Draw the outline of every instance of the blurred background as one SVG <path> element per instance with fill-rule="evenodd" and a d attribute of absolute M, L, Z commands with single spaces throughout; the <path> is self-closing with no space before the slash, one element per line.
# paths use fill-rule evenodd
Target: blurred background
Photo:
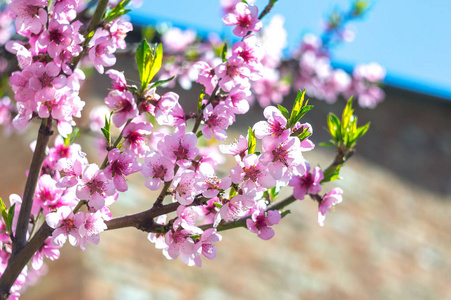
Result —
<path fill-rule="evenodd" d="M 169 261 L 146 238 L 146 233 L 131 229 L 103 232 L 99 246 L 88 245 L 86 252 L 66 244 L 58 261 L 48 263 L 48 275 L 24 294 L 23 299 L 299 299 L 451 299 L 451 73 L 451 60 L 447 59 L 451 46 L 451 41 L 442 31 L 448 26 L 451 2 L 435 0 L 434 5 L 418 1 L 377 1 L 363 19 L 352 23 L 350 29 L 356 33 L 352 43 L 343 43 L 331 49 L 332 65 L 352 72 L 354 65 L 376 61 L 388 72 L 384 82 L 385 100 L 374 109 L 355 107 L 360 124 L 371 122 L 370 130 L 358 143 L 356 153 L 341 171 L 342 179 L 326 186 L 323 192 L 339 185 L 344 191 L 344 201 L 328 214 L 323 228 L 317 224 L 317 204 L 307 198 L 290 206 L 291 213 L 274 228 L 276 236 L 265 242 L 243 228 L 223 233 L 223 241 L 217 245 L 218 255 L 214 261 L 203 260 L 202 268 L 188 267 L 179 260 Z M 219 1 L 143 1 L 143 6 L 129 14 L 137 33 L 146 25 L 171 26 L 194 30 L 201 36 L 212 30 L 224 38 L 231 38 L 230 30 L 221 26 Z M 284 52 L 287 56 L 298 46 L 306 33 L 320 34 L 324 29 L 323 21 L 337 7 L 349 7 L 350 1 L 307 1 L 279 0 L 270 14 L 283 14 L 287 33 L 287 46 Z M 3 170 L 0 175 L 2 197 L 22 191 L 31 155 L 29 144 L 35 137 L 35 131 L 30 130 L 22 136 L 1 137 Z M 138 212 L 149 207 L 155 197 L 144 187 L 142 179 L 137 176 L 129 182 L 130 190 L 111 208 L 116 216 Z M 316 145 L 329 140 L 326 128 L 326 115 L 331 111 L 339 116 L 346 103 L 341 99 L 332 105 L 310 97 L 314 109 L 304 118 L 315 128 L 311 139 Z M 84 85 L 81 98 L 88 103 L 85 109 L 89 110 L 102 103 L 110 84 L 109 77 L 95 73 Z M 248 115 L 238 117 L 228 141 L 246 132 L 248 126 L 263 118 L 263 109 L 256 104 Z M 117 55 L 116 69 L 125 71 L 127 79 L 138 81 L 133 55 L 126 52 Z M 304 154 L 312 165 L 328 166 L 335 153 L 330 149 L 317 146 L 314 151 Z M 189 92 L 177 85 L 175 89 L 183 107 L 195 107 L 201 86 L 195 84 Z M 284 98 L 284 106 L 289 108 L 296 95 L 291 92 Z M 130 43 L 139 41 L 139 35 L 130 34 Z M 262 10 L 267 1 L 258 0 L 255 4 Z M 95 156 L 95 148 L 92 143 L 87 155 Z M 81 125 L 90 123 L 86 118 L 80 121 Z"/>

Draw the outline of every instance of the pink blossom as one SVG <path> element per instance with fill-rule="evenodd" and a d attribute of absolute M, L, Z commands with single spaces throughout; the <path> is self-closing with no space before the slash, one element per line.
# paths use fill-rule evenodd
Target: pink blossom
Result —
<path fill-rule="evenodd" d="M 208 163 L 201 163 L 198 170 L 197 174 L 198 178 L 197 183 L 197 189 L 201 192 L 204 197 L 209 198 L 213 198 L 219 194 L 220 190 L 225 190 L 229 188 L 231 184 L 231 178 L 227 177 L 220 179 L 216 176 L 213 167 Z"/>
<path fill-rule="evenodd" d="M 47 52 L 51 58 L 55 58 L 60 55 L 63 50 L 72 44 L 74 38 L 76 38 L 78 43 L 81 39 L 78 37 L 74 37 L 77 32 L 74 32 L 72 27 L 70 23 L 61 22 L 56 19 L 51 19 L 48 26 L 48 29 L 43 31 L 39 37 L 38 41 L 41 46 L 47 46 Z"/>
<path fill-rule="evenodd" d="M 242 217 L 247 213 L 248 209 L 252 207 L 255 204 L 253 200 L 242 195 L 236 195 L 221 207 L 219 212 L 220 213 L 216 214 L 213 226 L 217 227 L 221 220 L 232 221 L 238 218 Z"/>
<path fill-rule="evenodd" d="M 301 134 L 306 128 L 308 133 L 309 132 L 311 134 L 313 133 L 313 129 L 310 123 L 299 123 L 299 122 L 293 126 L 292 131 L 297 133 L 300 134 Z M 309 138 L 312 135 L 304 139 L 300 142 L 300 146 L 302 151 L 309 151 L 314 149 L 315 145 Z"/>
<path fill-rule="evenodd" d="M 165 50 L 169 51 L 178 52 L 184 51 L 188 45 L 194 42 L 196 38 L 196 32 L 192 30 L 187 30 L 183 31 L 178 28 L 171 28 L 165 32 L 162 37 L 162 41 L 165 47 Z"/>
<path fill-rule="evenodd" d="M 305 162 L 301 151 L 299 139 L 296 137 L 289 137 L 285 140 L 275 139 L 269 136 L 265 136 L 262 141 L 262 154 L 260 157 L 260 162 L 267 167 L 269 172 L 274 179 L 286 185 L 291 178 L 292 174 L 300 175 L 304 174 L 306 169 Z"/>
<path fill-rule="evenodd" d="M 54 260 L 58 259 L 60 255 L 60 253 L 59 249 L 61 246 L 56 245 L 51 242 L 51 238 L 48 238 L 42 245 L 38 251 L 36 252 L 31 261 L 31 265 L 33 269 L 38 270 L 43 266 L 44 260 L 44 256 L 48 258 L 53 261 Z"/>
<path fill-rule="evenodd" d="M 227 59 L 227 62 L 222 63 L 215 67 L 215 71 L 216 75 L 220 78 L 219 85 L 223 90 L 228 92 L 232 90 L 236 85 L 241 85 L 244 90 L 250 87 L 249 77 L 251 76 L 251 72 L 248 65 L 244 61 L 241 57 L 237 56 L 232 56 Z"/>
<path fill-rule="evenodd" d="M 47 174 L 43 174 L 39 179 L 36 189 L 33 205 L 33 215 L 37 215 L 40 209 L 40 208 L 52 205 L 52 206 L 57 205 L 64 191 L 63 189 L 56 187 L 56 181 Z"/>
<path fill-rule="evenodd" d="M 201 84 L 205 87 L 205 90 L 206 94 L 211 95 L 215 88 L 218 83 L 218 78 L 216 75 L 215 69 L 210 67 L 208 63 L 203 61 L 199 61 L 193 65 L 193 68 L 196 68 L 199 72 L 196 82 L 200 83 Z"/>
<path fill-rule="evenodd" d="M 278 104 L 283 102 L 283 97 L 287 95 L 290 91 L 290 86 L 288 82 L 284 80 L 281 80 L 278 70 L 269 68 L 264 68 L 261 73 L 262 78 L 258 80 L 253 82 L 252 86 L 254 94 L 258 102 L 262 107 L 266 107 L 272 103 Z"/>
<path fill-rule="evenodd" d="M 234 116 L 226 106 L 219 104 L 214 109 L 211 103 L 205 107 L 203 113 L 205 125 L 202 128 L 202 132 L 206 139 L 210 139 L 214 136 L 218 140 L 225 140 L 227 137 L 226 129 L 233 123 Z"/>
<path fill-rule="evenodd" d="M 264 188 L 273 188 L 276 184 L 276 180 L 267 172 L 267 168 L 260 162 L 258 156 L 254 154 L 250 154 L 245 156 L 242 161 L 239 165 L 231 169 L 230 173 L 230 177 L 233 183 L 238 184 L 242 184 L 242 188 L 251 191 L 260 191 Z"/>
<path fill-rule="evenodd" d="M 109 180 L 103 172 L 96 164 L 91 164 L 86 166 L 83 172 L 80 183 L 77 187 L 76 194 L 77 198 L 81 200 L 87 200 L 89 206 L 97 210 L 101 209 L 105 204 L 105 200 L 106 198 L 115 194 L 115 190 L 113 182 Z"/>
<path fill-rule="evenodd" d="M 192 208 L 194 207 L 186 207 L 182 205 L 180 205 L 177 209 L 177 218 L 174 222 L 174 227 L 176 228 L 180 227 L 184 229 L 186 229 L 190 231 L 197 231 L 198 229 L 199 228 L 195 225 L 199 217 L 199 214 Z"/>
<path fill-rule="evenodd" d="M 15 23 L 16 31 L 20 34 L 28 37 L 31 33 L 35 34 L 39 34 L 43 27 L 47 21 L 47 13 L 44 8 L 48 5 L 48 0 L 29 0 L 25 1 L 21 0 L 13 0 L 9 5 L 9 10 L 14 14 L 16 19 Z"/>
<path fill-rule="evenodd" d="M 104 67 L 108 67 L 113 66 L 116 62 L 116 58 L 113 53 L 116 51 L 116 46 L 111 40 L 109 36 L 109 32 L 102 29 L 98 29 L 92 38 L 89 44 L 91 48 L 89 51 L 89 58 L 92 62 L 97 71 L 101 74 L 105 73 L 104 72 Z"/>
<path fill-rule="evenodd" d="M 248 5 L 241 2 L 235 5 L 235 9 L 233 12 L 226 15 L 222 18 L 223 21 L 226 26 L 236 26 L 233 31 L 234 34 L 240 37 L 244 37 L 249 31 L 257 32 L 261 30 L 262 26 L 262 22 L 258 18 L 258 8 L 253 5 Z"/>
<path fill-rule="evenodd" d="M 121 92 L 123 92 L 127 90 L 128 86 L 123 72 L 119 72 L 119 71 L 113 69 L 109 69 L 106 73 L 112 80 L 112 88 L 113 90 L 117 90 Z"/>
<path fill-rule="evenodd" d="M 294 197 L 299 200 L 303 200 L 306 194 L 316 194 L 321 191 L 321 187 L 320 182 L 324 179 L 324 175 L 319 167 L 315 167 L 310 174 L 310 166 L 307 162 L 307 169 L 304 175 L 300 176 L 293 176 L 288 185 L 294 187 L 293 192 Z"/>
<path fill-rule="evenodd" d="M 13 72 L 10 78 L 10 82 L 12 86 L 12 89 L 15 94 L 14 97 L 16 101 L 21 102 L 25 107 L 25 105 L 32 111 L 36 110 L 37 106 L 37 102 L 35 101 L 35 97 L 36 91 L 29 86 L 29 81 L 33 75 L 29 68 L 28 68 L 22 72 Z M 19 110 L 19 104 L 18 107 Z"/>
<path fill-rule="evenodd" d="M 239 160 L 243 159 L 248 149 L 249 143 L 248 139 L 240 135 L 240 137 L 231 144 L 229 145 L 219 145 L 219 148 L 221 152 L 228 155 L 239 156 Z"/>
<path fill-rule="evenodd" d="M 116 148 L 111 150 L 108 154 L 108 164 L 104 171 L 106 178 L 112 179 L 115 187 L 117 191 L 124 192 L 128 190 L 128 186 L 126 182 L 125 176 L 135 173 L 141 170 L 141 165 L 137 162 L 135 157 L 125 152 L 121 153 L 119 149 Z"/>
<path fill-rule="evenodd" d="M 17 55 L 16 56 L 19 64 L 19 66 L 22 70 L 30 66 L 33 61 L 31 51 L 26 48 L 25 48 L 23 44 L 17 41 L 9 41 L 6 45 L 6 49 L 10 52 Z"/>
<path fill-rule="evenodd" d="M 60 172 L 60 180 L 56 183 L 56 187 L 62 188 L 65 187 L 72 187 L 76 185 L 80 181 L 78 181 L 82 173 L 84 165 L 87 165 L 87 159 L 83 156 L 79 154 L 75 154 L 68 158 L 63 158 L 57 161 L 56 165 L 56 169 Z"/>
<path fill-rule="evenodd" d="M 168 246 L 165 241 L 165 237 L 164 234 L 161 234 L 153 233 L 152 232 L 148 234 L 148 237 L 147 237 L 150 242 L 154 243 L 156 248 L 159 249 L 164 249 L 168 247 Z M 160 215 L 155 222 L 156 224 L 165 225 L 166 223 L 167 215 Z"/>
<path fill-rule="evenodd" d="M 107 106 L 113 110 L 113 115 L 112 119 L 115 126 L 119 128 L 126 123 L 128 119 L 132 119 L 138 115 L 138 111 L 135 100 L 132 93 L 128 91 L 122 92 L 116 90 L 112 90 L 105 99 Z"/>
<path fill-rule="evenodd" d="M 109 31 L 113 42 L 118 49 L 125 49 L 126 47 L 125 39 L 127 35 L 127 32 L 129 32 L 133 30 L 133 25 L 129 22 L 123 20 L 123 18 L 118 18 L 113 21 L 110 26 Z"/>
<path fill-rule="evenodd" d="M 56 246 L 61 246 L 69 239 L 70 244 L 74 246 L 78 246 L 81 238 L 79 231 L 80 226 L 84 223 L 84 217 L 82 211 L 74 215 L 70 207 L 64 206 L 59 208 L 56 212 L 50 213 L 46 215 L 46 221 L 49 226 L 54 229 L 52 236 L 52 241 Z"/>
<path fill-rule="evenodd" d="M 262 67 L 260 63 L 265 53 L 263 48 L 257 44 L 257 38 L 254 36 L 248 36 L 243 39 L 243 41 L 237 42 L 233 45 L 232 51 L 232 55 L 238 56 L 242 58 L 246 64 L 247 64 L 251 67 L 251 71 L 258 71 Z"/>
<path fill-rule="evenodd" d="M 249 110 L 249 103 L 247 99 L 251 94 L 250 90 L 248 89 L 244 89 L 240 86 L 242 85 L 238 85 L 233 88 L 232 89 L 227 96 L 224 103 L 228 108 L 230 108 L 232 113 L 235 114 L 244 114 L 248 112 Z"/>
<path fill-rule="evenodd" d="M 196 197 L 197 191 L 195 188 L 196 183 L 195 172 L 189 170 L 185 170 L 178 174 L 174 179 L 172 183 L 175 193 L 174 197 L 176 201 L 185 206 L 190 205 L 194 200 L 195 195 Z"/>
<path fill-rule="evenodd" d="M 266 212 L 266 204 L 262 201 L 258 201 L 254 210 L 251 216 L 251 218 L 246 220 L 246 224 L 248 229 L 259 237 L 264 240 L 268 240 L 272 238 L 275 234 L 274 230 L 269 226 L 275 225 L 279 223 L 281 219 L 281 214 L 276 210 L 271 210 Z"/>
<path fill-rule="evenodd" d="M 124 138 L 121 149 L 133 154 L 138 157 L 143 157 L 146 153 L 150 151 L 148 144 L 149 137 L 152 132 L 153 127 L 151 123 L 145 122 L 131 122 L 123 129 L 122 135 Z"/>
<path fill-rule="evenodd" d="M 196 248 L 193 240 L 190 236 L 193 234 L 199 234 L 203 232 L 199 228 L 198 231 L 193 232 L 185 229 L 178 230 L 178 228 L 174 228 L 174 230 L 170 230 L 165 236 L 165 241 L 168 246 L 163 250 L 163 254 L 169 259 L 175 259 L 180 256 L 181 260 L 188 265 L 191 266 L 195 265 L 195 257 L 199 255 L 201 251 L 201 249 L 197 247 Z"/>
<path fill-rule="evenodd" d="M 287 120 L 277 108 L 273 106 L 267 106 L 264 111 L 264 115 L 268 121 L 260 121 L 255 124 L 253 128 L 255 132 L 255 136 L 260 139 L 266 136 L 271 136 L 283 140 L 287 138 L 291 132 L 286 128 L 287 124 Z"/>
<path fill-rule="evenodd" d="M 97 245 L 100 240 L 100 233 L 106 230 L 108 228 L 104 222 L 101 211 L 98 211 L 94 213 L 87 212 L 84 217 L 84 222 L 79 229 L 79 233 L 81 237 L 80 244 L 80 248 L 84 251 L 86 248 L 86 244 L 89 243 Z"/>
<path fill-rule="evenodd" d="M 326 213 L 330 210 L 331 207 L 337 204 L 342 202 L 342 198 L 343 190 L 340 188 L 334 188 L 322 198 L 322 200 L 319 204 L 318 218 L 318 222 L 320 226 L 324 226 L 324 222 Z"/>
<path fill-rule="evenodd" d="M 60 69 L 54 62 L 50 62 L 46 65 L 40 62 L 36 62 L 31 65 L 28 69 L 33 75 L 29 80 L 29 86 L 37 92 L 36 96 L 36 100 L 41 102 L 50 100 L 54 99 L 56 91 L 54 90 L 63 88 L 66 85 L 67 81 L 66 77 L 63 75 L 59 75 Z"/>
<path fill-rule="evenodd" d="M 210 224 L 214 222 L 215 215 L 218 213 L 219 209 L 216 205 L 215 203 L 219 203 L 220 202 L 219 198 L 215 197 L 208 200 L 207 201 L 204 205 L 196 206 L 195 207 L 201 216 L 203 216 L 203 223 L 206 224 Z"/>
<path fill-rule="evenodd" d="M 67 21 L 69 22 L 76 18 L 77 12 L 78 11 L 76 11 L 79 6 L 79 0 L 57 0 L 55 1 L 54 2 L 54 8 L 53 13 L 58 19 Z"/>
<path fill-rule="evenodd" d="M 188 133 L 182 134 L 178 134 L 166 135 L 163 140 L 158 143 L 158 148 L 160 153 L 174 162 L 183 167 L 188 167 L 191 165 L 191 161 L 196 157 L 199 152 L 196 146 L 197 142 L 197 136 L 193 133 Z"/>
<path fill-rule="evenodd" d="M 156 152 L 152 152 L 145 158 L 145 162 L 143 164 L 141 173 L 144 177 L 148 178 L 144 185 L 151 190 L 157 190 L 161 187 L 163 182 L 167 182 L 173 179 L 174 173 L 174 164 L 169 160 Z"/>
<path fill-rule="evenodd" d="M 167 124 L 169 119 L 171 118 L 169 116 L 172 112 L 172 110 L 176 104 L 177 104 L 179 99 L 179 95 L 173 92 L 167 92 L 158 99 L 156 104 L 154 114 L 155 112 L 155 118 L 160 125 L 165 125 Z"/>
<path fill-rule="evenodd" d="M 205 256 L 207 259 L 211 260 L 215 258 L 216 256 L 216 246 L 213 244 L 222 240 L 222 236 L 217 232 L 216 228 L 209 228 L 202 233 L 200 240 L 196 243 L 195 248 L 197 247 L 201 249 L 201 254 Z M 202 262 L 200 258 L 200 256 L 196 256 L 195 259 L 195 263 L 198 267 L 202 267 Z"/>
<path fill-rule="evenodd" d="M 175 127 L 175 131 L 176 133 L 181 132 L 185 132 L 186 124 L 186 117 L 184 111 L 182 107 L 179 103 L 176 103 L 169 114 L 167 116 L 167 120 L 165 120 L 165 125 Z"/>

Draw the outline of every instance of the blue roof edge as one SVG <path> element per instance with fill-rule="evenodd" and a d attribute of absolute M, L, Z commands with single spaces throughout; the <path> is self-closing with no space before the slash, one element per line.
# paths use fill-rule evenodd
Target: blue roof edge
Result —
<path fill-rule="evenodd" d="M 432 82 L 428 81 L 424 81 L 406 76 L 398 74 L 395 72 L 387 70 L 387 74 L 384 80 L 384 84 L 404 89 L 437 97 L 442 98 L 447 100 L 451 100 L 451 87 L 444 84 L 439 84 Z M 349 62 L 333 61 L 332 64 L 333 67 L 340 68 L 348 72 L 348 73 L 352 73 L 355 64 Z"/>

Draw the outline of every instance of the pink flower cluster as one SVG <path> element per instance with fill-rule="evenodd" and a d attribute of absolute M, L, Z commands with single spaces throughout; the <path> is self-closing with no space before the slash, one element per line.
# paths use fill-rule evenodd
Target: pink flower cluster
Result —
<path fill-rule="evenodd" d="M 168 63 L 160 77 L 165 78 L 176 76 L 181 86 L 186 89 L 191 88 L 191 81 L 196 81 L 204 86 L 207 94 L 211 93 L 221 77 L 225 77 L 224 82 L 219 81 L 223 90 L 233 80 L 243 81 L 242 85 L 250 86 L 251 92 L 246 93 L 245 98 L 249 103 L 257 102 L 264 108 L 272 103 L 279 104 L 290 91 L 291 86 L 294 90 L 305 89 L 308 95 L 334 104 L 340 96 L 346 99 L 352 96 L 358 99 L 359 106 L 373 108 L 384 99 L 385 95 L 379 86 L 385 77 L 385 72 L 381 66 L 374 63 L 356 66 L 351 75 L 341 69 L 331 67 L 330 49 L 332 42 L 352 41 L 353 33 L 343 25 L 326 26 L 322 39 L 311 34 L 306 34 L 294 57 L 298 64 L 295 68 L 289 67 L 282 62 L 283 52 L 287 45 L 287 34 L 283 26 L 284 20 L 282 16 L 278 15 L 273 16 L 269 24 L 262 29 L 258 17 L 256 6 L 236 0 L 227 0 L 221 2 L 225 14 L 223 21 L 226 25 L 234 27 L 233 31 L 236 36 L 246 37 L 241 43 L 235 43 L 233 53 L 226 63 L 231 67 L 218 70 L 213 67 L 219 64 L 213 53 L 221 51 L 223 44 L 217 37 L 210 36 L 204 41 L 197 42 L 191 30 L 182 31 L 177 28 L 173 28 L 164 33 L 162 39 L 166 48 L 172 49 L 165 54 Z M 234 60 L 233 56 L 244 51 L 242 57 L 248 66 L 252 65 L 259 70 L 250 77 L 239 61 Z M 249 50 L 253 51 L 251 58 L 254 62 L 248 63 L 246 55 Z M 197 77 L 192 67 L 193 63 L 202 75 Z M 251 32 L 259 32 L 251 36 L 253 40 L 245 41 Z M 234 70 L 240 70 L 240 75 L 233 75 Z M 348 21 L 359 16 L 349 15 Z M 226 78 L 224 71 L 231 75 Z M 258 47 L 253 46 L 258 43 Z M 173 86 L 174 82 L 169 85 Z"/>
<path fill-rule="evenodd" d="M 77 0 L 56 1 L 54 5 L 47 7 L 49 1 L 37 0 L 30 1 L 18 0 L 13 0 L 8 7 L 10 14 L 15 20 L 16 32 L 26 38 L 28 42 L 16 41 L 9 41 L 6 46 L 8 50 L 16 55 L 19 63 L 20 70 L 13 73 L 10 80 L 17 104 L 18 113 L 12 123 L 18 129 L 23 129 L 33 117 L 47 118 L 51 117 L 58 121 L 58 130 L 61 135 L 66 136 L 72 132 L 73 118 L 80 118 L 84 103 L 78 96 L 81 81 L 85 80 L 85 74 L 73 64 L 83 53 L 84 36 L 80 32 L 82 23 L 76 19 L 77 12 L 80 8 Z M 88 47 L 90 60 L 101 74 L 105 66 L 112 66 L 115 62 L 114 51 L 118 48 L 125 48 L 124 40 L 126 33 L 132 29 L 131 23 L 117 19 L 97 29 L 94 36 L 90 38 Z"/>
<path fill-rule="evenodd" d="M 299 64 L 299 69 L 295 79 L 295 87 L 301 89 L 305 89 L 307 94 L 319 99 L 323 99 L 329 103 L 334 103 L 338 97 L 342 96 L 347 99 L 352 96 L 357 96 L 359 106 L 373 108 L 385 97 L 384 93 L 378 86 L 385 76 L 385 71 L 380 65 L 373 63 L 366 65 L 357 65 L 354 70 L 352 77 L 341 69 L 334 69 L 331 65 L 329 52 L 324 47 L 321 40 L 312 34 L 308 34 L 304 38 L 298 54 Z"/>

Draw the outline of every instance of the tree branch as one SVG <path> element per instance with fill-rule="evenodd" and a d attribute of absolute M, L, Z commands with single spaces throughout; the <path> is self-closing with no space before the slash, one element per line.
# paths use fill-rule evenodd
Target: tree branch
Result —
<path fill-rule="evenodd" d="M 26 238 L 33 201 L 34 196 L 37 183 L 43 162 L 46 156 L 46 148 L 50 137 L 53 133 L 52 128 L 52 118 L 47 119 L 43 119 L 40 126 L 38 134 L 36 146 L 33 155 L 26 183 L 21 206 L 18 219 L 17 226 L 13 243 L 12 252 L 13 254 L 21 250 L 26 244 Z"/>
<path fill-rule="evenodd" d="M 48 237 L 53 233 L 53 229 L 48 226 L 47 223 L 44 223 L 24 248 L 20 249 L 9 258 L 7 266 L 3 274 L 0 278 L 0 299 L 7 299 L 9 295 L 11 287 L 14 283 L 21 272 L 27 263 L 40 248 Z"/>

